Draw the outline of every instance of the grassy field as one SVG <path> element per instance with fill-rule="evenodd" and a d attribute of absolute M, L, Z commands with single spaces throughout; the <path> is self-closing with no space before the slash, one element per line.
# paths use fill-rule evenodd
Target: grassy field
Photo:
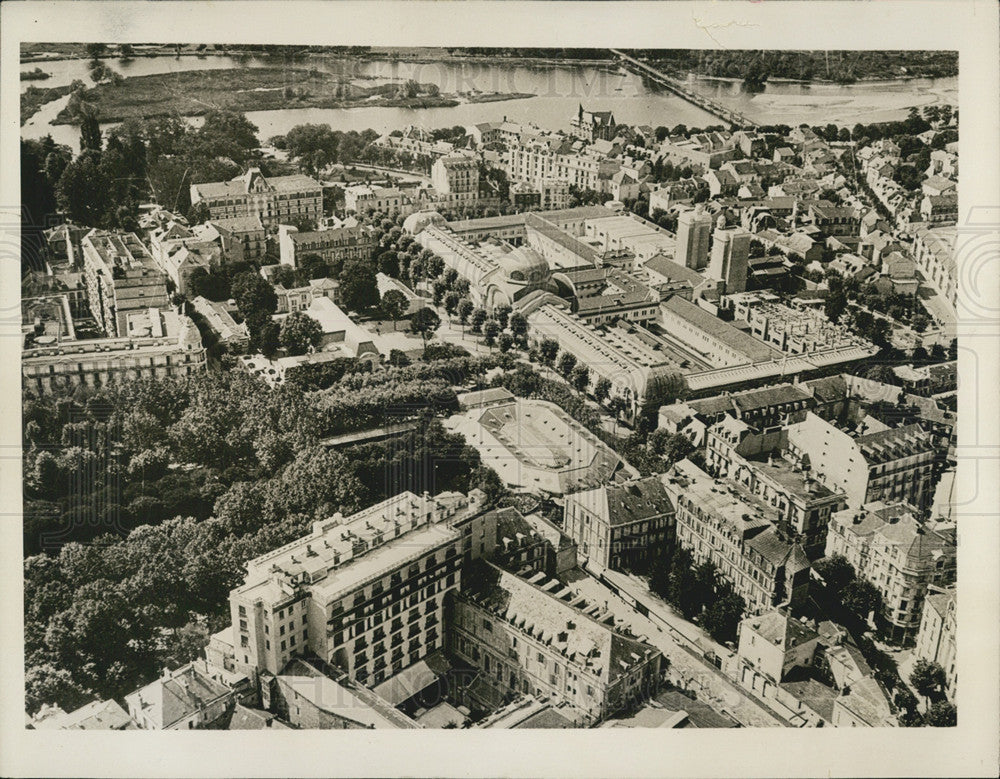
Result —
<path fill-rule="evenodd" d="M 119 84 L 105 83 L 86 90 L 81 98 L 96 108 L 101 121 L 123 121 L 130 118 L 152 117 L 176 113 L 187 116 L 197 116 L 215 108 L 242 112 L 300 108 L 340 108 L 364 105 L 417 108 L 455 106 L 461 101 L 458 96 L 437 94 L 436 88 L 430 85 L 392 83 L 367 86 L 316 69 L 265 67 L 261 68 L 189 71 L 127 78 Z M 75 109 L 69 106 L 56 117 L 54 124 L 77 124 L 78 118 Z M 513 99 L 525 94 L 476 96 L 469 99 Z"/>

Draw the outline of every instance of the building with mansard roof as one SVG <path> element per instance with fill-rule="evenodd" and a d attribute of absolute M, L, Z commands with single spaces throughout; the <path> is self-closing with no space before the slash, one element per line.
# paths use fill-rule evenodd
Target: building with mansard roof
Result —
<path fill-rule="evenodd" d="M 318 221 L 323 215 L 321 184 L 310 177 L 300 174 L 276 177 L 265 177 L 259 168 L 250 168 L 246 173 L 229 181 L 192 184 L 190 193 L 192 205 L 204 203 L 208 209 L 211 219 L 257 216 L 265 227 L 302 220 Z"/>
<path fill-rule="evenodd" d="M 526 694 L 570 704 L 583 715 L 583 724 L 592 724 L 632 703 L 654 694 L 659 684 L 661 653 L 651 644 L 616 627 L 614 615 L 600 606 L 589 603 L 559 582 L 539 573 L 524 579 L 484 561 L 475 562 L 464 572 L 462 588 L 451 595 L 453 620 L 448 641 L 453 654 L 479 670 L 484 681 L 498 696 Z"/>

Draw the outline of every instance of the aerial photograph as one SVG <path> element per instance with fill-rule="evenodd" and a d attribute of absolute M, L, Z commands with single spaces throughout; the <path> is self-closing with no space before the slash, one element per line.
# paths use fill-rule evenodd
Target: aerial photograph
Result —
<path fill-rule="evenodd" d="M 21 43 L 20 90 L 24 727 L 31 730 L 167 730 L 955 727 L 956 723 L 956 544 L 958 51 L 518 48 L 255 45 L 211 43 Z"/>

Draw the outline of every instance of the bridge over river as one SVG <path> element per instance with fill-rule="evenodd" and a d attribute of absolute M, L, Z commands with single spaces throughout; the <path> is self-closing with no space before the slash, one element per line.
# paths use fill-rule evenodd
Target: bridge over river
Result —
<path fill-rule="evenodd" d="M 613 54 L 623 61 L 623 64 L 634 72 L 646 77 L 707 112 L 720 119 L 732 127 L 738 127 L 751 128 L 759 125 L 740 113 L 729 109 L 718 102 L 702 95 L 696 93 L 687 88 L 682 81 L 671 77 L 632 57 L 617 49 L 609 49 Z"/>

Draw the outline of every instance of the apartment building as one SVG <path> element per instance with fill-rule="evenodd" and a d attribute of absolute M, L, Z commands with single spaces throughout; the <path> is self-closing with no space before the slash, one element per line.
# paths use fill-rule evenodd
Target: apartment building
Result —
<path fill-rule="evenodd" d="M 560 136 L 526 136 L 509 146 L 506 158 L 507 174 L 512 181 L 525 182 L 536 187 L 540 181 L 558 180 L 581 189 L 598 190 L 601 174 L 612 175 L 617 168 L 617 164 L 593 154 L 584 154 L 582 146 L 578 148 L 570 141 Z"/>
<path fill-rule="evenodd" d="M 258 168 L 250 168 L 246 173 L 227 182 L 214 182 L 191 185 L 191 201 L 193 206 L 203 201 L 208 207 L 211 219 L 257 216 L 265 227 L 301 220 L 319 221 L 323 214 L 322 184 L 303 174 L 266 178 Z"/>
<path fill-rule="evenodd" d="M 814 225 L 826 236 L 858 236 L 860 228 L 860 216 L 854 208 L 846 206 L 835 206 L 827 201 L 820 201 L 810 205 L 808 209 L 808 220 Z"/>
<path fill-rule="evenodd" d="M 567 495 L 565 499 L 563 528 L 577 543 L 580 554 L 604 568 L 629 569 L 642 562 L 668 554 L 674 540 L 674 508 L 658 477 L 648 477 L 623 484 L 609 485 Z"/>
<path fill-rule="evenodd" d="M 613 616 L 602 607 L 591 605 L 560 583 L 536 572 L 527 580 L 480 560 L 465 571 L 462 586 L 450 596 L 449 649 L 453 655 L 481 671 L 481 681 L 494 689 L 497 698 L 520 693 L 567 703 L 582 713 L 585 725 L 593 724 L 633 702 L 642 701 L 657 692 L 662 654 L 652 645 L 615 627 Z"/>
<path fill-rule="evenodd" d="M 915 232 L 912 250 L 915 262 L 925 279 L 931 283 L 954 307 L 957 303 L 957 268 L 954 256 L 955 228 L 932 228 L 922 227 Z"/>
<path fill-rule="evenodd" d="M 445 521 L 469 507 L 464 495 L 448 501 L 404 492 L 347 518 L 337 514 L 330 519 L 314 522 L 312 533 L 248 562 L 244 584 L 229 594 L 236 665 L 275 674 L 292 658 L 311 652 L 363 683 L 378 684 L 442 646 L 444 595 L 459 586 L 461 574 L 460 534 Z"/>
<path fill-rule="evenodd" d="M 201 296 L 196 296 L 190 301 L 193 311 L 204 319 L 205 324 L 217 338 L 217 342 L 225 346 L 233 353 L 239 353 L 247 349 L 249 345 L 249 333 L 245 322 L 236 323 L 227 304 L 222 302 L 211 301 Z"/>
<path fill-rule="evenodd" d="M 189 295 L 189 280 L 196 269 L 202 269 L 206 271 L 221 264 L 223 257 L 221 242 L 206 239 L 195 235 L 193 231 L 179 224 L 175 223 L 162 230 L 155 230 L 150 233 L 150 247 L 151 255 L 159 267 L 168 275 L 176 291 L 183 295 Z"/>
<path fill-rule="evenodd" d="M 859 649 L 847 639 L 844 629 L 832 622 L 816 623 L 803 617 L 797 619 L 779 608 L 761 615 L 748 617 L 740 623 L 738 654 L 730 670 L 740 684 L 752 694 L 766 702 L 793 727 L 892 727 L 896 722 L 888 691 L 877 679 Z"/>
<path fill-rule="evenodd" d="M 957 686 L 956 653 L 956 610 L 957 606 L 955 585 L 944 588 L 929 586 L 924 602 L 920 625 L 915 640 L 914 655 L 929 662 L 938 664 L 944 669 L 946 677 L 946 686 L 945 691 L 950 700 L 954 700 Z"/>
<path fill-rule="evenodd" d="M 676 165 L 690 166 L 703 173 L 711 169 L 717 169 L 725 162 L 736 158 L 739 152 L 733 138 L 727 133 L 712 132 L 692 135 L 688 139 L 682 136 L 667 138 L 657 149 L 663 161 L 669 161 Z"/>
<path fill-rule="evenodd" d="M 93 229 L 82 238 L 83 272 L 91 314 L 107 336 L 114 338 L 124 334 L 127 316 L 132 312 L 153 308 L 164 309 L 170 306 L 166 274 L 134 233 L 116 233 Z"/>
<path fill-rule="evenodd" d="M 480 181 L 478 161 L 474 158 L 463 155 L 449 155 L 437 159 L 431 167 L 431 179 L 432 185 L 438 194 L 445 196 L 451 201 L 464 202 L 474 201 L 478 199 Z"/>
<path fill-rule="evenodd" d="M 68 713 L 55 705 L 43 705 L 37 713 L 29 718 L 26 728 L 37 730 L 135 730 L 139 726 L 115 700 L 96 700 Z"/>
<path fill-rule="evenodd" d="M 909 642 L 920 628 L 922 610 L 930 586 L 944 587 L 954 582 L 956 573 L 956 532 L 954 523 L 940 522 L 924 522 L 910 504 L 896 501 L 889 502 L 875 501 L 862 506 L 835 513 L 831 519 L 826 548 L 826 555 L 842 554 L 853 566 L 858 576 L 871 582 L 882 593 L 881 617 L 895 638 Z"/>
<path fill-rule="evenodd" d="M 822 555 L 831 515 L 846 506 L 845 493 L 832 491 L 814 477 L 808 462 L 800 460 L 787 450 L 787 432 L 781 428 L 763 432 L 752 429 L 747 423 L 732 416 L 728 416 L 707 430 L 706 466 L 710 473 L 739 483 L 766 503 L 774 513 L 773 521 L 784 530 L 795 537 L 812 559 Z"/>
<path fill-rule="evenodd" d="M 207 240 L 213 240 L 217 235 L 225 259 L 232 262 L 247 261 L 261 261 L 266 255 L 266 232 L 258 214 L 212 219 L 203 226 L 193 228 L 195 234 Z"/>
<path fill-rule="evenodd" d="M 144 378 L 187 377 L 205 369 L 206 354 L 198 328 L 189 317 L 153 308 L 142 311 L 130 311 L 125 318 L 125 325 L 122 337 L 64 341 L 51 345 L 25 349 L 22 354 L 22 375 L 24 388 L 40 394 L 78 385 L 98 387 L 117 382 Z"/>
<path fill-rule="evenodd" d="M 343 227 L 319 231 L 300 232 L 296 227 L 288 225 L 278 225 L 278 238 L 281 264 L 297 267 L 299 259 L 306 254 L 317 254 L 329 265 L 342 265 L 345 261 L 358 259 L 365 260 L 371 257 L 376 245 L 372 231 L 362 226 Z"/>
<path fill-rule="evenodd" d="M 926 508 L 933 495 L 932 472 L 936 454 L 932 436 L 917 423 L 861 435 L 851 435 L 808 411 L 805 419 L 788 426 L 789 448 L 797 458 L 808 456 L 815 476 L 832 490 L 845 493 L 848 507 L 858 508 L 867 503 L 878 500 L 907 502 L 918 508 Z"/>
<path fill-rule="evenodd" d="M 687 460 L 683 460 L 660 478 L 676 510 L 676 543 L 690 551 L 696 563 L 711 561 L 746 603 L 747 614 L 756 614 L 784 604 L 797 605 L 807 596 L 810 564 L 803 547 L 773 525 L 776 515 L 772 507 L 738 483 L 714 478 Z"/>
<path fill-rule="evenodd" d="M 387 214 L 396 213 L 409 214 L 418 209 L 417 205 L 409 194 L 397 188 L 389 188 L 365 185 L 353 185 L 345 188 L 345 210 L 349 213 L 365 214 L 370 210 Z"/>

